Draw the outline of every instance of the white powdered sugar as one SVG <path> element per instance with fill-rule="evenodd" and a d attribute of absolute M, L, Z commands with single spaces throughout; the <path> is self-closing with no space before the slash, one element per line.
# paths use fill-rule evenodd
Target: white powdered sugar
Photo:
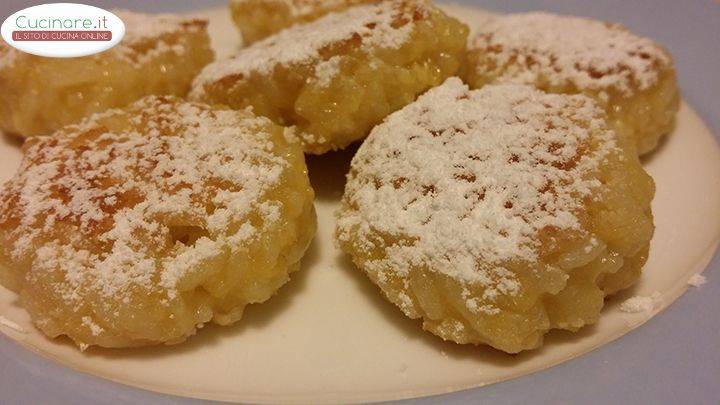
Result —
<path fill-rule="evenodd" d="M 288 163 L 275 151 L 269 131 L 270 121 L 245 111 L 213 110 L 204 105 L 187 103 L 173 97 L 148 97 L 133 104 L 128 110 L 113 110 L 97 115 L 48 137 L 32 138 L 26 147 L 24 160 L 18 172 L 0 193 L 0 240 L 4 241 L 3 254 L 15 263 L 27 263 L 29 268 L 15 270 L 26 271 L 29 279 L 51 273 L 63 274 L 63 279 L 54 285 L 55 292 L 65 301 L 79 305 L 87 295 L 109 297 L 116 303 L 139 289 L 148 293 L 158 293 L 173 299 L 182 280 L 211 263 L 240 251 L 270 223 L 279 221 L 280 203 L 274 200 L 262 201 L 267 192 L 276 186 Z M 103 332 L 88 318 L 82 321 L 95 333 Z M 264 216 L 261 220 L 251 219 L 254 213 Z"/>
<path fill-rule="evenodd" d="M 349 5 L 364 3 L 370 3 L 372 0 L 284 0 L 288 5 L 292 16 L 296 18 L 314 14 L 321 10 L 331 10 L 340 8 Z"/>
<path fill-rule="evenodd" d="M 428 14 L 431 6 L 424 1 L 392 0 L 369 5 L 356 6 L 341 12 L 332 13 L 312 22 L 293 26 L 241 50 L 236 56 L 209 64 L 194 81 L 192 97 L 199 97 L 203 91 L 203 85 L 217 81 L 230 76 L 249 80 L 249 76 L 253 74 L 267 75 L 273 72 L 276 67 L 310 63 L 314 63 L 322 59 L 323 51 L 342 43 L 356 44 L 357 49 L 372 52 L 379 48 L 392 49 L 398 48 L 409 40 L 415 21 Z"/>
<path fill-rule="evenodd" d="M 89 328 L 91 332 L 94 336 L 98 336 L 102 333 L 104 332 L 104 328 L 103 328 L 94 322 L 91 317 L 87 316 L 85 316 L 81 318 L 82 323 L 85 327 Z"/>
<path fill-rule="evenodd" d="M 701 274 L 694 274 L 688 281 L 688 285 L 695 287 L 699 287 L 705 284 L 706 284 L 707 280 L 706 277 Z"/>
<path fill-rule="evenodd" d="M 232 3 L 239 5 L 244 3 L 251 7 L 256 7 L 264 5 L 283 5 L 289 12 L 291 17 L 296 18 L 300 18 L 308 16 L 315 15 L 324 11 L 334 10 L 357 4 L 370 3 L 376 0 L 231 0 Z"/>
<path fill-rule="evenodd" d="M 176 33 L 183 30 L 198 30 L 206 27 L 207 21 L 174 14 L 151 14 L 141 13 L 124 10 L 112 10 L 126 25 L 126 33 L 121 43 L 128 44 L 137 44 L 144 41 L 153 41 L 159 37 Z"/>
<path fill-rule="evenodd" d="M 660 68 L 673 65 L 669 55 L 658 45 L 648 39 L 635 36 L 622 26 L 581 18 L 537 12 L 493 17 L 479 28 L 476 37 L 470 43 L 470 50 L 480 50 L 488 63 L 477 66 L 479 75 L 498 76 L 496 80 L 528 83 L 548 83 L 554 86 L 573 86 L 582 91 L 586 89 L 600 91 L 612 89 L 626 95 L 631 95 L 636 89 L 645 90 L 657 82 Z"/>
<path fill-rule="evenodd" d="M 627 313 L 646 313 L 651 311 L 654 309 L 660 298 L 660 292 L 655 292 L 650 296 L 635 296 L 628 299 L 621 303 L 620 308 L 621 311 Z"/>
<path fill-rule="evenodd" d="M 315 71 L 315 76 L 318 82 L 321 87 L 328 87 L 334 77 L 340 73 L 340 68 L 341 56 L 334 56 L 328 60 L 320 63 L 316 66 Z"/>
<path fill-rule="evenodd" d="M 118 46 L 111 51 L 134 65 L 141 65 L 148 59 L 164 53 L 171 52 L 182 56 L 187 50 L 177 40 L 179 35 L 199 32 L 205 30 L 208 24 L 207 20 L 197 19 L 171 14 L 147 14 L 118 10 L 113 12 L 120 17 L 126 25 L 126 35 Z"/>
<path fill-rule="evenodd" d="M 445 274 L 462 283 L 478 283 L 485 287 L 483 300 L 493 301 L 500 295 L 517 295 L 519 286 L 514 274 L 505 267 L 509 263 L 532 262 L 538 260 L 539 232 L 550 229 L 584 234 L 576 213 L 600 183 L 594 175 L 605 157 L 615 149 L 615 134 L 606 127 L 603 113 L 592 100 L 584 96 L 550 95 L 523 85 L 491 85 L 472 92 L 457 78 L 452 78 L 419 98 L 416 102 L 393 114 L 373 130 L 353 160 L 341 211 L 338 215 L 338 237 L 341 242 L 353 240 L 357 248 L 370 252 L 383 247 L 382 259 L 364 265 L 383 279 L 387 272 L 406 278 L 411 268 L 425 268 Z M 497 308 L 468 301 L 467 306 L 473 312 L 495 313 Z"/>

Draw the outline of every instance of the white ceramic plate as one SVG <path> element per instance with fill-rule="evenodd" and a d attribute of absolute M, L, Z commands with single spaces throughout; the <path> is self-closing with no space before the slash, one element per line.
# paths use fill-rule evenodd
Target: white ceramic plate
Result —
<path fill-rule="evenodd" d="M 409 320 L 382 298 L 377 290 L 332 243 L 333 213 L 343 189 L 344 176 L 353 151 L 308 158 L 311 175 L 317 194 L 319 232 L 304 262 L 303 270 L 268 303 L 249 307 L 243 320 L 233 327 L 208 327 L 183 345 L 127 350 L 91 349 L 81 354 L 67 339 L 49 340 L 33 328 L 25 311 L 17 305 L 15 295 L 0 287 L 0 330 L 24 346 L 71 368 L 119 382 L 164 393 L 210 399 L 250 402 L 347 402 L 409 398 L 481 386 L 531 373 L 568 360 L 614 340 L 657 314 L 685 291 L 689 277 L 703 270 L 720 241 L 720 150 L 705 125 L 687 104 L 682 105 L 676 130 L 664 145 L 644 162 L 657 183 L 657 194 L 653 205 L 657 227 L 645 273 L 637 287 L 609 301 L 598 324 L 576 334 L 552 332 L 542 349 L 512 357 L 487 348 L 468 347 L 447 343 L 422 331 L 419 322 Z M 231 53 L 238 45 L 226 9 L 208 11 L 214 43 L 220 55 Z M 12 176 L 21 158 L 18 140 L 3 136 L 0 146 L 0 181 Z M 660 293 L 653 311 L 634 314 L 620 312 L 619 303 L 632 295 L 647 295 Z M 449 7 L 450 11 L 474 26 L 486 15 L 478 9 Z"/>

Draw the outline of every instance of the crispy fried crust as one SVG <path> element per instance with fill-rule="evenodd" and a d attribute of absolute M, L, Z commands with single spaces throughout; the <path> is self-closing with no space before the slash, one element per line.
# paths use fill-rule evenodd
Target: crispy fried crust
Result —
<path fill-rule="evenodd" d="M 250 46 L 231 59 L 214 63 L 205 68 L 195 81 L 190 96 L 193 100 L 225 104 L 237 109 L 252 106 L 257 114 L 265 116 L 282 125 L 297 126 L 306 152 L 317 154 L 342 148 L 365 137 L 372 127 L 390 113 L 413 101 L 418 95 L 455 73 L 461 64 L 466 42 L 467 27 L 424 1 L 408 0 L 392 0 L 369 5 L 353 7 L 341 13 L 330 14 L 311 23 L 295 26 Z"/>
<path fill-rule="evenodd" d="M 244 45 L 249 45 L 295 24 L 314 21 L 328 13 L 340 11 L 352 6 L 363 4 L 376 3 L 381 0 L 230 0 L 230 7 L 232 18 L 241 34 Z"/>
<path fill-rule="evenodd" d="M 5 185 L 0 196 L 0 269 L 2 284 L 17 292 L 36 325 L 49 336 L 69 335 L 81 348 L 90 345 L 121 347 L 181 342 L 208 321 L 226 325 L 239 320 L 246 304 L 266 301 L 288 280 L 289 273 L 298 269 L 299 261 L 315 232 L 313 198 L 301 149 L 286 140 L 287 131 L 246 111 L 220 110 L 170 97 L 150 97 L 141 100 L 124 110 L 112 110 L 66 128 L 49 137 L 34 137 L 24 147 L 25 157 L 17 174 Z"/>
<path fill-rule="evenodd" d="M 126 24 L 127 32 L 121 43 L 106 52 L 81 58 L 44 58 L 20 52 L 0 41 L 0 130 L 26 137 L 49 134 L 66 125 L 76 123 L 91 114 L 111 108 L 122 107 L 144 96 L 152 94 L 186 96 L 194 76 L 214 58 L 207 32 L 207 21 L 170 15 L 150 15 L 127 12 L 117 12 Z"/>
<path fill-rule="evenodd" d="M 650 205 L 655 185 L 642 168 L 632 147 L 628 150 L 608 126 L 604 112 L 589 97 L 546 94 L 525 85 L 489 85 L 471 92 L 457 79 L 452 79 L 388 118 L 372 132 L 354 157 L 338 217 L 337 237 L 341 247 L 395 305 L 411 318 L 422 318 L 424 329 L 456 343 L 486 344 L 510 353 L 539 347 L 549 329 L 576 330 L 597 320 L 606 295 L 634 284 L 647 257 L 649 243 L 654 229 Z"/>
<path fill-rule="evenodd" d="M 529 13 L 494 17 L 479 28 L 479 32 L 470 42 L 465 76 L 472 88 L 479 88 L 488 83 L 518 82 L 533 85 L 545 91 L 564 94 L 584 94 L 595 99 L 608 113 L 610 123 L 616 131 L 632 140 L 639 154 L 645 154 L 655 149 L 662 136 L 672 131 L 680 99 L 672 57 L 664 48 L 648 39 L 635 36 L 623 26 L 575 17 L 561 16 L 544 13 Z"/>

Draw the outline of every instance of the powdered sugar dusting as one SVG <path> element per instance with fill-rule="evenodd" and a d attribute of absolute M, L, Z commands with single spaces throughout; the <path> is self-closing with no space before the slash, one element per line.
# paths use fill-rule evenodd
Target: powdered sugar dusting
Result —
<path fill-rule="evenodd" d="M 656 304 L 660 298 L 660 292 L 655 292 L 650 296 L 635 296 L 628 299 L 621 303 L 620 308 L 621 312 L 632 313 L 638 313 L 649 312 L 654 309 Z"/>
<path fill-rule="evenodd" d="M 336 10 L 345 7 L 358 4 L 373 2 L 377 0 L 259 0 L 230 0 L 234 4 L 241 4 L 245 3 L 252 7 L 261 4 L 283 4 L 287 9 L 293 18 L 302 18 L 308 16 L 315 15 L 327 11 Z"/>
<path fill-rule="evenodd" d="M 688 285 L 695 287 L 699 287 L 705 284 L 706 284 L 707 280 L 706 277 L 701 274 L 694 274 L 688 281 Z"/>
<path fill-rule="evenodd" d="M 341 58 L 338 56 L 334 56 L 328 60 L 320 63 L 316 66 L 315 71 L 315 75 L 317 79 L 320 86 L 325 87 L 329 86 L 333 78 L 340 73 L 340 66 Z"/>
<path fill-rule="evenodd" d="M 104 330 L 104 329 L 93 321 L 91 317 L 87 316 L 83 316 L 81 320 L 83 325 L 88 328 L 89 328 L 91 332 L 94 336 L 98 336 L 105 331 Z"/>
<path fill-rule="evenodd" d="M 538 12 L 494 17 L 479 28 L 477 35 L 470 45 L 470 49 L 480 50 L 489 63 L 477 67 L 479 75 L 497 75 L 499 81 L 511 81 L 531 84 L 541 82 L 556 86 L 573 85 L 582 91 L 587 89 L 602 91 L 610 89 L 629 95 L 636 89 L 647 89 L 658 81 L 659 67 L 666 67 L 672 64 L 670 57 L 662 48 L 650 40 L 636 36 L 621 26 L 577 17 L 561 16 Z"/>
<path fill-rule="evenodd" d="M 451 80 L 421 96 L 418 101 L 393 114 L 374 130 L 353 159 L 341 211 L 338 215 L 338 237 L 341 242 L 353 240 L 358 249 L 369 251 L 384 248 L 383 258 L 363 266 L 379 273 L 382 281 L 385 271 L 406 278 L 411 268 L 426 268 L 449 276 L 463 283 L 477 283 L 485 287 L 484 304 L 502 295 L 511 296 L 520 292 L 515 275 L 504 266 L 509 263 L 537 261 L 538 234 L 543 230 L 556 229 L 585 235 L 576 213 L 590 193 L 601 184 L 593 175 L 600 164 L 615 147 L 614 133 L 607 129 L 603 113 L 591 99 L 583 96 L 549 95 L 524 85 L 493 85 L 471 92 L 457 77 Z M 497 308 L 467 301 L 468 309 L 493 314 Z"/>
<path fill-rule="evenodd" d="M 132 63 L 139 65 L 146 59 L 162 53 L 172 52 L 178 55 L 183 55 L 187 51 L 177 40 L 177 35 L 200 32 L 205 30 L 208 24 L 207 20 L 191 18 L 172 14 L 148 14 L 117 10 L 113 12 L 120 17 L 126 25 L 126 35 L 118 46 L 112 49 L 112 52 Z"/>
<path fill-rule="evenodd" d="M 261 201 L 267 191 L 276 185 L 288 164 L 276 150 L 269 132 L 271 122 L 245 111 L 215 110 L 200 104 L 186 103 L 177 98 L 152 96 L 138 101 L 126 110 L 113 110 L 97 115 L 48 137 L 33 138 L 25 147 L 25 158 L 18 172 L 0 193 L 0 239 L 4 243 L 1 254 L 15 262 L 15 271 L 26 271 L 29 278 L 57 271 L 64 276 L 54 287 L 63 300 L 80 305 L 83 295 L 91 294 L 110 298 L 116 303 L 134 292 L 157 293 L 173 299 L 182 288 L 182 281 L 213 261 L 240 250 L 268 224 L 279 220 L 279 201 Z M 101 327 L 88 318 L 82 321 L 94 332 L 101 333 Z M 250 219 L 253 212 L 263 213 L 263 220 Z M 19 263 L 28 263 L 29 268 L 23 269 Z"/>
<path fill-rule="evenodd" d="M 357 42 L 357 48 L 371 53 L 380 48 L 398 48 L 409 39 L 414 25 L 414 21 L 428 14 L 431 6 L 422 0 L 391 0 L 369 5 L 356 6 L 338 13 L 331 13 L 310 23 L 296 25 L 245 48 L 237 55 L 226 60 L 218 61 L 205 67 L 194 83 L 192 97 L 202 96 L 204 84 L 214 82 L 230 76 L 248 79 L 251 74 L 269 75 L 277 66 L 287 66 L 321 60 L 323 50 L 337 44 L 349 41 Z"/>
<path fill-rule="evenodd" d="M 168 34 L 172 34 L 184 29 L 193 30 L 199 30 L 204 28 L 207 24 L 207 20 L 197 19 L 174 14 L 153 14 L 141 13 L 124 10 L 113 10 L 113 13 L 117 15 L 126 25 L 126 33 L 121 44 L 130 45 L 135 45 L 144 41 L 151 41 Z"/>
<path fill-rule="evenodd" d="M 309 15 L 315 14 L 323 10 L 334 10 L 346 6 L 355 4 L 368 3 L 372 2 L 374 0 L 284 0 L 288 3 L 290 12 L 293 17 L 303 17 Z"/>

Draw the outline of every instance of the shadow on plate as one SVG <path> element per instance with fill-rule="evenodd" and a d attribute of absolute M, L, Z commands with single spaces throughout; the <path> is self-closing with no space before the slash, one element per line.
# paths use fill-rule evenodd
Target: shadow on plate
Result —
<path fill-rule="evenodd" d="M 310 180 L 318 201 L 337 201 L 342 197 L 346 181 L 346 176 L 349 171 L 351 161 L 361 143 L 357 142 L 340 151 L 330 152 L 319 156 L 313 155 L 306 155 L 306 161 L 308 168 Z"/>
<path fill-rule="evenodd" d="M 5 132 L 0 132 L 1 133 L 2 133 L 2 143 L 8 145 L 13 146 L 11 147 L 21 148 L 24 142 L 24 138 L 20 136 L 11 134 Z"/>

